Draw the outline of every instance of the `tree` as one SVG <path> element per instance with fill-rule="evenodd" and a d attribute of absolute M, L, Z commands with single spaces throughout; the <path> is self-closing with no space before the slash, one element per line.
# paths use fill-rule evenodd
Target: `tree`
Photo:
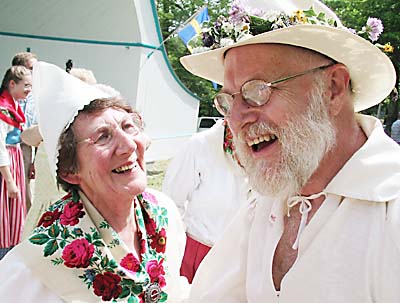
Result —
<path fill-rule="evenodd" d="M 203 0 L 157 0 L 157 7 L 162 34 L 165 40 L 169 35 L 202 7 L 207 4 L 211 21 L 214 20 L 222 13 L 226 13 L 229 6 L 230 0 L 211 0 L 207 2 Z M 213 98 L 216 92 L 211 82 L 202 78 L 193 75 L 185 70 L 179 61 L 179 58 L 185 55 L 190 55 L 189 51 L 180 39 L 175 35 L 166 40 L 165 45 L 170 62 L 176 74 L 185 86 L 199 98 L 200 104 L 199 116 L 220 116 L 213 106 Z"/>

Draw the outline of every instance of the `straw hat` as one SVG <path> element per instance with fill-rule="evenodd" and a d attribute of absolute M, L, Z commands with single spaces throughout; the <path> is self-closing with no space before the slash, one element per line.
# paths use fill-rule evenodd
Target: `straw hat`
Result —
<path fill-rule="evenodd" d="M 59 151 L 58 141 L 60 136 L 69 125 L 73 122 L 79 111 L 93 100 L 101 98 L 107 98 L 108 94 L 80 80 L 54 65 L 43 62 L 37 62 L 33 68 L 33 84 L 32 86 L 34 99 L 36 103 L 36 107 L 39 120 L 39 129 L 43 139 L 48 158 L 51 171 L 55 176 L 57 166 Z"/>
<path fill-rule="evenodd" d="M 182 64 L 189 72 L 222 85 L 224 78 L 224 56 L 227 50 L 235 47 L 252 44 L 269 43 L 274 43 L 290 45 L 306 48 L 318 52 L 346 65 L 349 70 L 354 94 L 354 106 L 356 112 L 366 109 L 377 104 L 389 95 L 395 84 L 396 76 L 395 70 L 391 61 L 380 49 L 368 41 L 342 27 L 339 19 L 331 10 L 320 2 L 315 0 L 254 0 L 249 2 L 253 8 L 257 8 L 266 11 L 277 9 L 287 14 L 292 14 L 297 10 L 308 10 L 312 6 L 317 14 L 323 12 L 327 17 L 335 19 L 337 27 L 325 25 L 307 24 L 301 24 L 268 31 L 240 41 L 231 45 L 180 58 Z"/>

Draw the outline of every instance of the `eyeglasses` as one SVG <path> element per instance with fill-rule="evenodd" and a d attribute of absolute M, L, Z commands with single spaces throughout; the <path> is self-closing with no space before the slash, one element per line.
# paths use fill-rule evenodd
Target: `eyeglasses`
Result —
<path fill-rule="evenodd" d="M 77 142 L 77 144 L 86 143 L 90 143 L 98 147 L 103 148 L 107 148 L 112 147 L 115 139 L 117 127 L 125 134 L 134 137 L 144 130 L 144 125 L 141 116 L 137 113 L 129 113 L 121 120 L 118 126 L 114 124 L 105 124 L 101 126 L 96 130 L 94 134 L 87 138 Z"/>
<path fill-rule="evenodd" d="M 336 62 L 327 65 L 321 66 L 290 76 L 276 80 L 272 82 L 267 82 L 263 80 L 251 80 L 243 84 L 239 92 L 236 92 L 232 94 L 221 92 L 216 94 L 214 99 L 214 103 L 217 109 L 220 114 L 226 117 L 230 116 L 233 103 L 235 95 L 241 94 L 244 101 L 249 105 L 254 107 L 258 107 L 263 105 L 267 103 L 271 97 L 272 91 L 276 84 L 286 81 L 317 71 L 325 69 L 336 64 Z"/>

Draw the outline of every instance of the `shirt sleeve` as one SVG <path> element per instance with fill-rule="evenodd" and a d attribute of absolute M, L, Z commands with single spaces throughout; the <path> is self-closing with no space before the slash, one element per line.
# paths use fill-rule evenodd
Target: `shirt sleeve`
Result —
<path fill-rule="evenodd" d="M 10 162 L 8 152 L 6 148 L 6 140 L 7 132 L 9 131 L 9 127 L 8 124 L 1 120 L 0 121 L 0 166 L 6 166 L 10 165 Z"/>
<path fill-rule="evenodd" d="M 63 303 L 64 301 L 53 293 L 44 285 L 41 282 L 34 274 L 24 263 L 20 256 L 11 250 L 0 262 L 0 297 L 2 302 L 25 303 L 25 302 L 38 303 Z"/>
<path fill-rule="evenodd" d="M 181 214 L 184 215 L 186 208 L 186 203 L 191 200 L 191 196 L 194 190 L 199 186 L 201 179 L 201 175 L 196 164 L 198 160 L 196 160 L 198 150 L 201 146 L 196 139 L 192 137 L 188 142 L 183 150 L 180 151 L 171 161 L 166 172 L 163 183 L 163 192 L 171 198 L 177 206 Z"/>

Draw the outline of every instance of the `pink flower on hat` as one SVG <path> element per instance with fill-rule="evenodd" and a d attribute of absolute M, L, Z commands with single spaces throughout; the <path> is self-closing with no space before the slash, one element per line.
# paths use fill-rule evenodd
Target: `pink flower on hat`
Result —
<path fill-rule="evenodd" d="M 364 31 L 368 33 L 369 37 L 369 38 L 372 42 L 377 41 L 384 28 L 381 20 L 377 18 L 369 17 L 367 21 L 367 25 L 362 28 L 363 30 Z"/>

